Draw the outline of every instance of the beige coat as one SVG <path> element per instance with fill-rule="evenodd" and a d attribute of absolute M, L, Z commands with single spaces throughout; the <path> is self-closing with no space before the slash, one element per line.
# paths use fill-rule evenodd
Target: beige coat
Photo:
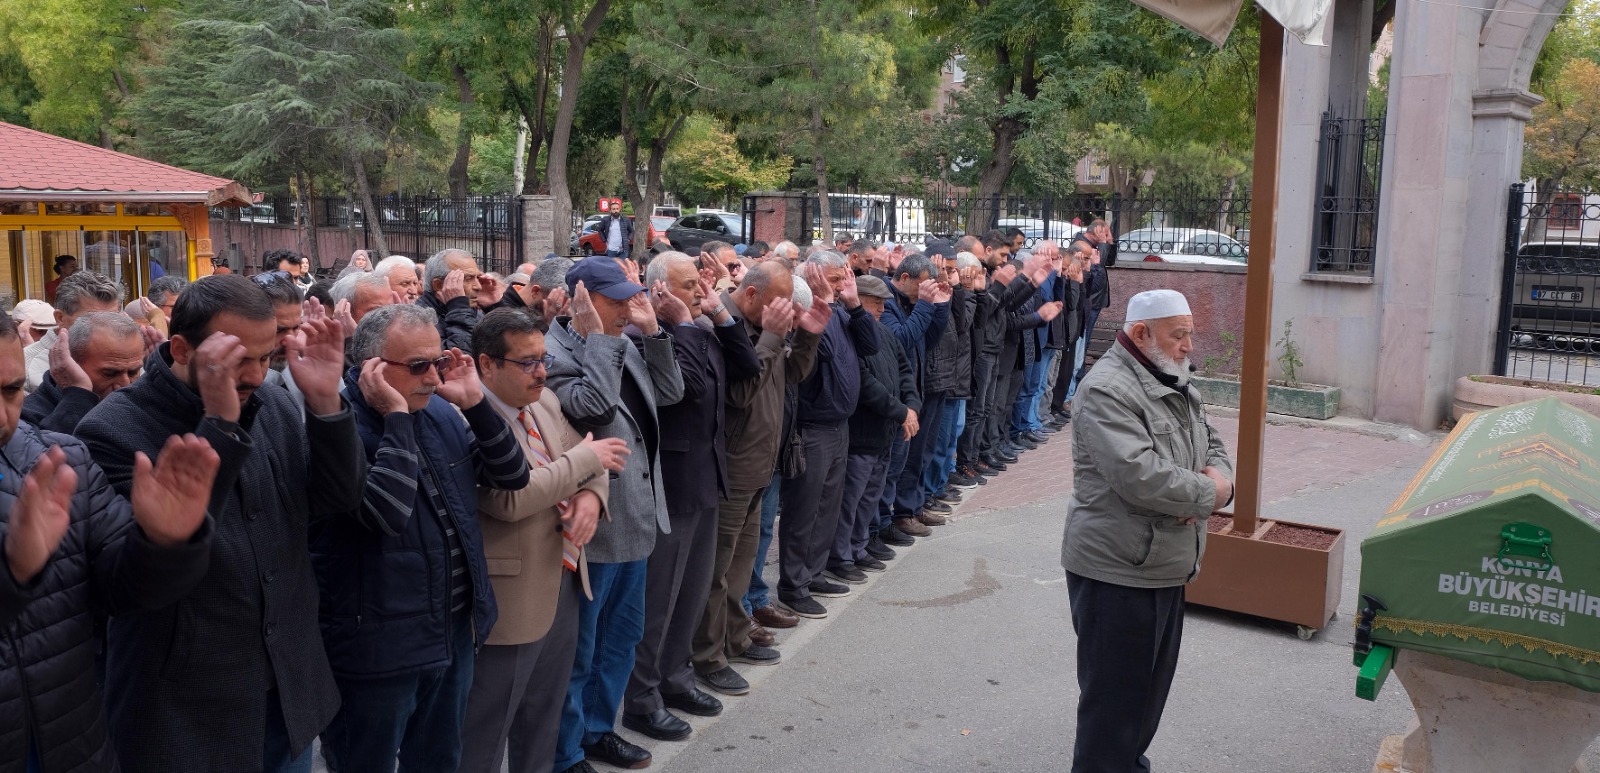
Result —
<path fill-rule="evenodd" d="M 555 393 L 547 388 L 530 408 L 540 431 L 549 444 L 552 463 L 531 469 L 530 484 L 520 491 L 508 492 L 479 487 L 479 514 L 486 562 L 500 615 L 486 643 L 492 645 L 527 644 L 542 639 L 552 624 L 564 571 L 562 567 L 562 533 L 558 503 L 584 488 L 598 494 L 604 514 L 608 496 L 608 478 L 597 454 L 581 444 L 582 436 L 565 420 Z M 511 425 L 526 455 L 531 441 L 517 417 L 517 411 L 486 392 L 486 397 Z M 580 555 L 579 572 L 587 574 L 587 558 Z"/>

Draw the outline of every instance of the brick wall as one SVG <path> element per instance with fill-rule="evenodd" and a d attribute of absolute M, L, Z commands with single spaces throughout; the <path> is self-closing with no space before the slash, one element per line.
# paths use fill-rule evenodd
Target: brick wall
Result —
<path fill-rule="evenodd" d="M 1195 319 L 1195 350 L 1191 358 L 1195 365 L 1202 366 L 1206 357 L 1222 357 L 1228 348 L 1234 349 L 1233 363 L 1225 371 L 1236 372 L 1244 327 L 1246 268 L 1230 266 L 1200 266 L 1165 263 L 1120 263 L 1108 270 L 1112 294 L 1111 305 L 1102 312 L 1102 319 L 1124 320 L 1129 297 L 1143 291 L 1157 289 L 1172 289 L 1183 293 L 1188 300 Z M 1223 344 L 1221 335 L 1225 331 L 1236 337 L 1232 345 Z"/>

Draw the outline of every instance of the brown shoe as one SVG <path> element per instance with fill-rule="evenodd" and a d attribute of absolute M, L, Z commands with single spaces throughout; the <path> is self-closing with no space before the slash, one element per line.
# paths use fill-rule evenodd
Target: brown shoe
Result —
<path fill-rule="evenodd" d="M 764 647 L 772 647 L 776 641 L 776 635 L 768 629 L 760 625 L 754 625 L 750 631 L 749 636 L 753 644 Z"/>
<path fill-rule="evenodd" d="M 916 521 L 926 526 L 941 526 L 948 524 L 948 518 L 922 509 L 915 517 Z"/>
<path fill-rule="evenodd" d="M 907 516 L 893 518 L 893 527 L 899 531 L 910 536 L 917 537 L 925 537 L 932 534 L 931 529 L 919 522 L 916 518 Z"/>
<path fill-rule="evenodd" d="M 778 608 L 773 604 L 753 610 L 752 618 L 757 626 L 772 629 L 785 629 L 797 626 L 799 617 L 789 612 Z"/>

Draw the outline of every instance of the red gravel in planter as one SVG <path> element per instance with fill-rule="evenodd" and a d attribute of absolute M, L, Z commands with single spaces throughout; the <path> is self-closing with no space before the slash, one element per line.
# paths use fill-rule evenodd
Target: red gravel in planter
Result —
<path fill-rule="evenodd" d="M 1229 515 L 1217 514 L 1212 514 L 1207 521 L 1207 529 L 1208 533 L 1218 533 L 1231 526 L 1233 522 L 1233 518 Z"/>
<path fill-rule="evenodd" d="M 1274 543 L 1320 550 L 1326 550 L 1331 547 L 1336 538 L 1336 533 L 1288 524 L 1279 522 L 1273 525 L 1261 538 L 1265 541 Z"/>

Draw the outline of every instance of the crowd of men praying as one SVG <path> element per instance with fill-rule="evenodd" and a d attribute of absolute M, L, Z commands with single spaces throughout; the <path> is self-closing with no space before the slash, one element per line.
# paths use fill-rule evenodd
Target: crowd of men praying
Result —
<path fill-rule="evenodd" d="M 0 340 L 0 771 L 310 771 L 316 751 L 332 771 L 591 772 L 595 763 L 642 769 L 652 755 L 616 732 L 618 725 L 658 741 L 681 741 L 693 732 L 681 715 L 717 716 L 723 697 L 751 691 L 742 669 L 779 665 L 785 630 L 807 624 L 948 520 L 953 506 L 1065 429 L 1098 313 L 1111 302 L 1106 270 L 1116 245 L 1098 220 L 1065 246 L 997 231 L 912 246 L 848 240 L 814 246 L 706 243 L 696 255 L 660 248 L 641 258 L 549 256 L 504 276 L 485 272 L 471 253 L 446 249 L 422 262 L 357 253 L 341 273 L 313 283 L 305 257 L 277 250 L 253 276 L 225 271 L 190 282 L 167 274 L 130 304 L 114 279 L 85 269 L 65 274 L 44 300 L 18 302 Z"/>

